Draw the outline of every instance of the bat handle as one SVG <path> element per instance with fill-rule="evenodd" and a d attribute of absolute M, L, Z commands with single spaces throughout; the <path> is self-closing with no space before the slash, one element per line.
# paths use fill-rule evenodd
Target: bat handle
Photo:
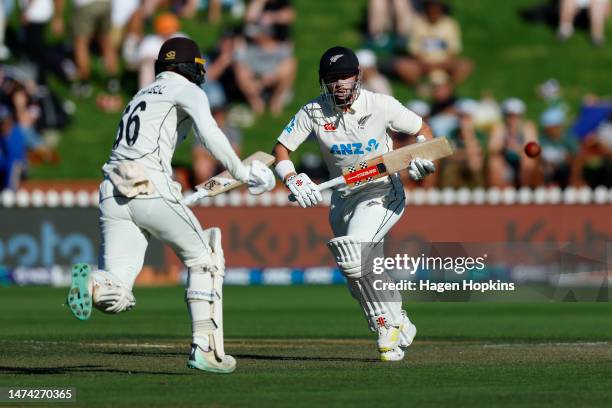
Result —
<path fill-rule="evenodd" d="M 320 192 L 321 191 L 343 184 L 345 184 L 344 176 L 339 176 L 337 177 L 329 180 L 325 182 L 320 184 L 317 186 Z"/>
<path fill-rule="evenodd" d="M 181 202 L 185 205 L 189 205 L 193 204 L 199 200 L 209 195 L 208 191 L 204 190 L 197 190 L 197 191 L 186 197 Z"/>
<path fill-rule="evenodd" d="M 339 176 L 339 177 L 334 178 L 320 184 L 316 186 L 319 191 L 322 191 L 342 184 L 346 184 L 343 176 Z M 291 193 L 288 197 L 289 201 L 295 202 L 296 200 L 295 196 Z"/>

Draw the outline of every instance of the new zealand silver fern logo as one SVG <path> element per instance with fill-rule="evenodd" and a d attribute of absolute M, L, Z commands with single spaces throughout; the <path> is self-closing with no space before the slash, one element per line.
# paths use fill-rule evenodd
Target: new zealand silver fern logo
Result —
<path fill-rule="evenodd" d="M 368 121 L 371 116 L 371 114 L 369 114 L 363 117 L 358 120 L 358 126 L 360 129 L 364 129 L 367 121 Z"/>
<path fill-rule="evenodd" d="M 343 54 L 339 54 L 335 55 L 331 57 L 330 58 L 330 66 L 333 63 L 338 62 L 336 61 L 345 55 Z"/>

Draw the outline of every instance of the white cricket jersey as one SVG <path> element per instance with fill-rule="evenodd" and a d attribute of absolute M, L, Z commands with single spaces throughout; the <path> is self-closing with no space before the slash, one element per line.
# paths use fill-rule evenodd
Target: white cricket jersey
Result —
<path fill-rule="evenodd" d="M 315 135 L 331 176 L 336 177 L 342 174 L 342 168 L 354 164 L 361 159 L 375 157 L 393 150 L 393 142 L 387 130 L 393 130 L 415 135 L 422 127 L 422 118 L 404 106 L 394 97 L 361 89 L 358 96 L 347 113 L 333 107 L 322 94 L 304 105 L 291 120 L 277 140 L 290 150 L 295 151 L 311 134 Z"/>
<path fill-rule="evenodd" d="M 248 169 L 243 165 L 211 114 L 208 99 L 202 89 L 179 74 L 167 71 L 158 75 L 153 83 L 140 90 L 126 106 L 119 124 L 110 158 L 102 169 L 104 173 L 110 172 L 114 165 L 122 161 L 136 161 L 147 169 L 164 173 L 170 177 L 172 173 L 171 160 L 178 145 L 186 138 L 193 126 L 196 135 L 210 152 L 237 179 L 245 182 L 248 178 Z"/>

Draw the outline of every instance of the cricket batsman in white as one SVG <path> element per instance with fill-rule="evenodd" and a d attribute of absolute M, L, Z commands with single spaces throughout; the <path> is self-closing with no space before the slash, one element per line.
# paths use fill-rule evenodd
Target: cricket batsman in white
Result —
<path fill-rule="evenodd" d="M 318 205 L 323 197 L 306 173 L 297 174 L 289 155 L 313 133 L 332 177 L 340 176 L 343 168 L 363 159 L 378 156 L 393 149 L 393 142 L 387 130 L 394 130 L 418 136 L 417 141 L 432 139 L 431 129 L 420 117 L 406 108 L 393 97 L 361 89 L 360 68 L 356 55 L 348 48 L 337 46 L 326 51 L 321 58 L 319 68 L 319 79 L 322 93 L 302 107 L 281 133 L 274 150 L 276 161 L 275 170 L 301 206 L 305 208 Z M 329 219 L 335 238 L 329 241 L 328 245 L 347 281 L 350 292 L 362 308 L 370 329 L 378 334 L 377 345 L 382 361 L 398 361 L 404 358 L 404 351 L 412 342 L 417 330 L 402 308 L 401 297 L 398 291 L 381 291 L 374 289 L 374 280 L 392 281 L 388 274 L 377 275 L 362 265 L 362 245 L 382 244 L 385 236 L 402 215 L 405 207 L 404 191 L 398 175 L 394 174 L 352 189 L 336 189 L 332 195 Z M 408 171 L 412 180 L 419 180 L 436 170 L 432 161 L 416 158 L 409 163 Z"/>
<path fill-rule="evenodd" d="M 188 279 L 185 297 L 191 319 L 193 339 L 187 367 L 211 372 L 230 373 L 235 369 L 236 360 L 224 352 L 222 313 L 222 287 L 225 263 L 221 242 L 221 234 L 218 228 L 203 229 L 190 209 L 181 203 L 180 185 L 172 180 L 171 160 L 177 146 L 187 137 L 192 127 L 202 143 L 229 171 L 234 178 L 247 184 L 252 195 L 273 189 L 275 182 L 274 173 L 261 162 L 255 161 L 249 166 L 244 166 L 211 115 L 208 99 L 200 86 L 204 81 L 204 61 L 195 42 L 186 38 L 173 38 L 163 43 L 156 64 L 156 79 L 152 84 L 140 90 L 127 105 L 120 121 L 110 157 L 102 169 L 104 178 L 100 185 L 99 221 L 101 232 L 99 270 L 91 272 L 87 264 L 75 265 L 67 301 L 73 314 L 80 320 L 88 320 L 93 306 L 107 313 L 118 313 L 132 309 L 137 304 L 131 289 L 142 267 L 149 237 L 153 236 L 171 247 L 188 269 Z"/>

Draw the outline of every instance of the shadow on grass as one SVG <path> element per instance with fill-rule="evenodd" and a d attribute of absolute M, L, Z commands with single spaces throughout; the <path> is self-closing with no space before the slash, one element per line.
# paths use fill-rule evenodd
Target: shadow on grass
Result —
<path fill-rule="evenodd" d="M 169 357 L 174 357 L 179 356 L 186 357 L 188 353 L 184 352 L 180 352 L 158 351 L 102 351 L 98 352 L 94 352 L 97 354 L 112 355 L 128 356 L 143 357 L 155 357 L 153 356 L 162 357 L 164 356 Z"/>
<path fill-rule="evenodd" d="M 191 375 L 188 373 L 153 371 L 144 371 L 112 368 L 96 365 L 79 365 L 77 366 L 42 367 L 20 367 L 0 366 L 0 374 L 29 375 L 59 375 L 71 373 L 111 373 L 134 374 L 161 375 Z"/>
<path fill-rule="evenodd" d="M 368 358 L 336 357 L 297 356 L 264 355 L 246 354 L 237 354 L 231 353 L 234 357 L 255 360 L 282 361 L 310 361 L 333 362 L 375 362 L 379 361 L 378 359 Z M 127 356 L 150 357 L 171 356 L 169 357 L 184 356 L 185 353 L 162 351 L 156 351 L 152 350 L 150 351 L 106 351 L 98 352 L 99 354 Z"/>
<path fill-rule="evenodd" d="M 234 354 L 234 357 L 239 358 L 258 360 L 281 361 L 311 361 L 334 362 L 378 362 L 381 360 L 370 358 L 363 358 L 341 357 L 320 357 L 310 356 L 306 357 L 302 356 L 278 356 L 264 355 L 242 354 Z"/>

